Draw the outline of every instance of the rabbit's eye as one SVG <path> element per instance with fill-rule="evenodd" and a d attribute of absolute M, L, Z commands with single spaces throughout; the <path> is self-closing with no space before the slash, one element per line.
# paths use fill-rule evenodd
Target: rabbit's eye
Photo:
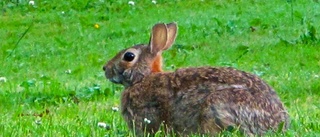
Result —
<path fill-rule="evenodd" d="M 123 60 L 127 61 L 131 62 L 130 61 L 134 60 L 135 56 L 136 55 L 131 52 L 126 52 L 123 57 Z"/>

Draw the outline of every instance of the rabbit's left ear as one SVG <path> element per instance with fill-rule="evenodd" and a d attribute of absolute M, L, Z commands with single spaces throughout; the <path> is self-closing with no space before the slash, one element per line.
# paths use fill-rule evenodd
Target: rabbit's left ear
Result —
<path fill-rule="evenodd" d="M 150 40 L 150 44 L 149 42 L 151 53 L 156 54 L 159 52 L 161 52 L 166 47 L 168 34 L 167 33 L 167 27 L 164 23 L 161 23 L 154 25 L 152 29 L 152 34 Z"/>

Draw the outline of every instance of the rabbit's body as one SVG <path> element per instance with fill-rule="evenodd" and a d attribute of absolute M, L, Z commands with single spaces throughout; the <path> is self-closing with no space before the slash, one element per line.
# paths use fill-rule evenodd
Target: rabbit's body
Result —
<path fill-rule="evenodd" d="M 133 127 L 132 119 L 136 122 L 135 128 L 138 129 L 136 133 L 142 132 L 145 126 L 148 132 L 156 132 L 162 122 L 176 132 L 184 134 L 195 133 L 217 133 L 229 127 L 238 128 L 247 134 L 261 134 L 273 127 L 277 128 L 282 121 L 287 125 L 288 116 L 274 90 L 256 76 L 230 68 L 220 68 L 202 67 L 200 68 L 193 68 L 179 69 L 174 72 L 155 73 L 145 77 L 139 82 L 125 89 L 122 95 L 122 113 L 132 129 Z M 142 122 L 146 117 L 151 123 Z"/>
<path fill-rule="evenodd" d="M 157 24 L 153 27 L 149 45 L 137 45 L 121 51 L 103 67 L 107 79 L 115 83 L 124 85 L 125 89 L 122 95 L 121 100 L 122 114 L 128 125 L 138 136 L 143 135 L 145 131 L 149 133 L 155 133 L 163 123 L 165 130 L 169 132 L 173 131 L 182 135 L 188 135 L 192 133 L 207 133 L 213 135 L 231 127 L 239 130 L 248 135 L 261 135 L 270 130 L 272 131 L 281 129 L 286 130 L 289 125 L 289 118 L 288 114 L 279 98 L 271 87 L 259 78 L 257 76 L 231 68 L 217 68 L 209 67 L 187 68 L 178 69 L 174 72 L 162 72 L 162 58 L 161 53 L 172 45 L 175 39 L 177 28 L 175 23 L 168 24 Z"/>

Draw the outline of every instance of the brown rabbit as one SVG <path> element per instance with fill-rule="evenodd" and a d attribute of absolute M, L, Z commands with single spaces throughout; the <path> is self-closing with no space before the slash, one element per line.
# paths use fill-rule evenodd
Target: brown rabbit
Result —
<path fill-rule="evenodd" d="M 121 112 L 129 127 L 140 137 L 146 133 L 153 134 L 158 131 L 161 124 L 165 125 L 167 132 L 174 132 L 184 136 L 188 135 L 192 133 L 214 135 L 228 128 L 232 127 L 238 129 L 246 135 L 262 135 L 268 131 L 281 130 L 286 130 L 289 125 L 289 116 L 283 104 L 273 89 L 258 77 L 254 75 L 228 67 L 227 68 L 219 67 L 210 67 L 186 68 L 179 69 L 174 72 L 162 72 L 162 51 L 171 47 L 175 40 L 178 26 L 174 23 L 166 24 L 160 23 L 153 26 L 151 38 L 148 45 L 137 45 L 121 51 L 103 67 L 106 77 L 114 83 L 121 84 L 126 86 L 121 98 Z"/>

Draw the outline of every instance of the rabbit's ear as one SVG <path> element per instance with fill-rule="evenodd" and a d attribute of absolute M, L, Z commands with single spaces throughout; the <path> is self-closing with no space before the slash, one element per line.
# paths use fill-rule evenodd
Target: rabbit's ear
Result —
<path fill-rule="evenodd" d="M 160 52 L 165 48 L 167 41 L 167 28 L 165 24 L 161 23 L 154 25 L 152 29 L 152 33 L 150 41 L 150 47 L 151 53 L 156 54 L 159 52 Z"/>
<path fill-rule="evenodd" d="M 176 38 L 177 34 L 177 24 L 174 22 L 167 24 L 167 42 L 165 48 L 162 50 L 166 50 L 172 46 Z"/>

